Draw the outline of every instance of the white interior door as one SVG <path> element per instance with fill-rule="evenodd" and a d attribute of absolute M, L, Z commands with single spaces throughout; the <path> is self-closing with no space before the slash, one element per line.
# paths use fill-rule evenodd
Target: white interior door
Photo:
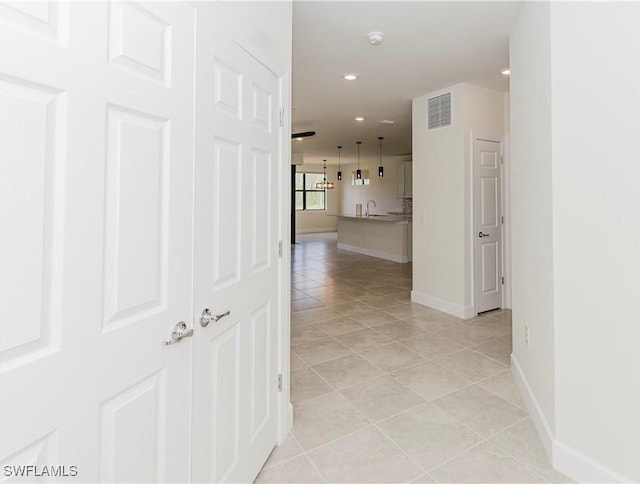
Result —
<path fill-rule="evenodd" d="M 475 278 L 475 309 L 477 313 L 500 308 L 502 303 L 501 261 L 502 257 L 501 250 L 501 146 L 499 142 L 476 139 L 474 149 L 474 231 L 473 238 L 474 242 Z"/>
<path fill-rule="evenodd" d="M 279 79 L 237 44 L 220 34 L 220 29 L 207 14 L 198 18 L 196 102 L 196 163 L 195 282 L 194 302 L 196 315 L 206 308 L 215 316 L 229 314 L 198 329 L 200 334 L 194 344 L 193 374 L 194 380 L 193 411 L 193 477 L 195 481 L 218 482 L 252 482 L 277 441 L 278 401 L 278 267 L 279 125 Z"/>
<path fill-rule="evenodd" d="M 79 482 L 118 481 L 141 482 L 182 481 L 189 480 L 189 448 L 191 339 L 167 347 L 162 344 L 179 320 L 190 322 L 191 296 L 194 11 L 186 4 L 87 3 L 14 3 L 0 7 L 0 379 L 0 465 L 74 465 Z"/>

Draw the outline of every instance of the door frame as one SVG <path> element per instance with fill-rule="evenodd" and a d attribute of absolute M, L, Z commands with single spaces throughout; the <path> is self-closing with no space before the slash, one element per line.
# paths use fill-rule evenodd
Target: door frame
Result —
<path fill-rule="evenodd" d="M 291 252 L 292 220 L 291 213 L 292 207 L 291 192 L 292 188 L 291 169 L 291 65 L 281 77 L 280 83 L 282 106 L 282 125 L 280 129 L 280 180 L 281 186 L 279 208 L 280 242 L 282 250 L 280 257 L 280 307 L 278 323 L 279 327 L 279 344 L 278 348 L 280 365 L 279 370 L 282 380 L 281 391 L 279 395 L 279 442 L 284 441 L 293 426 L 293 407 L 290 400 L 290 353 L 291 279 Z"/>
<path fill-rule="evenodd" d="M 502 270 L 505 281 L 503 288 L 502 307 L 511 309 L 512 305 L 511 254 L 511 233 L 510 229 L 511 211 L 511 170 L 510 147 L 510 136 L 508 132 L 503 138 L 502 147 L 502 155 L 503 159 L 502 168 L 502 214 L 504 218 L 502 240 L 503 244 L 502 249 L 502 261 L 503 263 Z"/>
<path fill-rule="evenodd" d="M 470 153 L 470 174 L 469 189 L 470 197 L 468 206 L 470 210 L 469 225 L 469 238 L 470 242 L 469 253 L 471 264 L 469 275 L 472 313 L 470 317 L 477 317 L 476 307 L 477 307 L 475 282 L 476 268 L 475 243 L 475 191 L 474 187 L 475 175 L 475 167 L 476 141 L 485 141 L 499 143 L 501 160 L 500 169 L 500 185 L 501 203 L 500 210 L 504 221 L 501 225 L 500 238 L 500 243 L 501 277 L 505 277 L 507 264 L 511 264 L 505 260 L 506 248 L 505 250 L 506 235 L 508 231 L 508 220 L 505 216 L 505 208 L 509 202 L 506 200 L 505 185 L 506 166 L 505 145 L 506 141 L 503 136 L 484 136 L 482 132 L 476 132 L 472 131 L 470 139 L 471 146 Z M 507 282 L 506 279 L 501 289 L 501 308 L 506 307 L 505 290 Z"/>
<path fill-rule="evenodd" d="M 285 439 L 293 425 L 293 407 L 290 401 L 290 281 L 291 254 L 289 242 L 291 235 L 290 207 L 291 173 L 291 62 L 277 57 L 263 49 L 259 41 L 251 37 L 250 33 L 240 24 L 234 21 L 214 3 L 204 2 L 193 2 L 201 13 L 211 15 L 221 30 L 227 37 L 274 74 L 279 81 L 281 105 L 281 125 L 279 129 L 279 147 L 278 174 L 280 185 L 280 196 L 278 202 L 278 231 L 283 253 L 279 259 L 279 303 L 278 320 L 276 326 L 278 334 L 278 359 L 279 363 L 278 374 L 282 375 L 282 388 L 279 394 L 278 415 L 279 443 Z M 199 316 L 193 311 L 194 323 Z"/>

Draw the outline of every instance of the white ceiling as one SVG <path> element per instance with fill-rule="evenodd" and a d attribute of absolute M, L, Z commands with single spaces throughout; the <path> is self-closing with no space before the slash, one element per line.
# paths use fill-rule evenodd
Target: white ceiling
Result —
<path fill-rule="evenodd" d="M 471 82 L 502 91 L 508 91 L 508 79 L 499 72 L 508 65 L 508 33 L 520 4 L 516 2 L 396 2 L 359 1 L 353 2 L 293 1 L 293 103 L 292 132 L 317 131 L 316 136 L 300 141 L 292 141 L 292 151 L 304 153 L 304 163 L 337 163 L 337 145 L 343 145 L 342 156 L 343 163 L 356 161 L 356 141 L 362 141 L 361 158 L 378 157 L 378 136 L 384 136 L 383 147 L 384 157 L 411 154 L 411 98 L 461 82 Z M 386 34 L 383 43 L 377 46 L 369 45 L 367 33 L 378 30 Z M 355 81 L 345 81 L 341 75 L 353 72 L 361 76 Z M 379 125 L 381 119 L 396 120 L 393 126 Z M 365 122 L 354 121 L 356 115 L 364 117 Z"/>

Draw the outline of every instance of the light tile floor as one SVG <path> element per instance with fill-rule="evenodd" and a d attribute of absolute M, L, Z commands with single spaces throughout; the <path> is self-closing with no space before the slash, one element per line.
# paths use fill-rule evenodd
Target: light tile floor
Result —
<path fill-rule="evenodd" d="M 340 250 L 336 246 L 335 234 L 301 236 L 292 254 L 291 400 L 294 406 L 294 428 L 286 440 L 275 449 L 255 482 L 305 483 L 310 482 L 505 482 L 514 483 L 547 482 L 572 482 L 552 469 L 510 372 L 511 319 L 509 310 L 496 311 L 465 321 L 410 302 L 411 265 L 395 263 Z"/>

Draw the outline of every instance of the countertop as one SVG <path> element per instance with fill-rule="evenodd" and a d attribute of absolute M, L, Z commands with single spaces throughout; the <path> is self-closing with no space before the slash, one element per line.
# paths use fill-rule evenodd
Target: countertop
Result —
<path fill-rule="evenodd" d="M 345 214 L 341 215 L 333 215 L 339 218 L 350 220 L 354 220 L 368 222 L 394 223 L 401 224 L 408 224 L 411 220 L 410 216 L 402 215 L 380 215 L 374 214 L 368 217 L 363 215 L 364 216 L 348 215 Z"/>

